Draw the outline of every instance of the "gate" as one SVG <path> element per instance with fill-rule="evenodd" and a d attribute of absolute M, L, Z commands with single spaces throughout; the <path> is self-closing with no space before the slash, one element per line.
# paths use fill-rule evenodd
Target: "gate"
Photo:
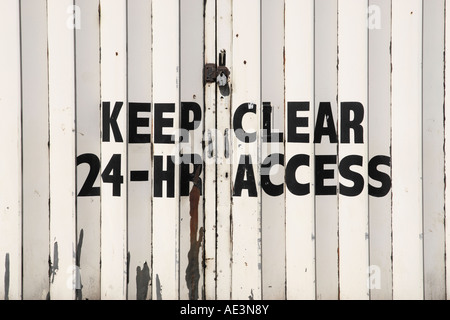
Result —
<path fill-rule="evenodd" d="M 447 299 L 447 247 L 445 170 L 447 161 L 446 50 L 449 27 L 444 0 L 4 0 L 0 1 L 0 150 L 0 251 L 1 297 L 8 299 L 223 299 Z"/>

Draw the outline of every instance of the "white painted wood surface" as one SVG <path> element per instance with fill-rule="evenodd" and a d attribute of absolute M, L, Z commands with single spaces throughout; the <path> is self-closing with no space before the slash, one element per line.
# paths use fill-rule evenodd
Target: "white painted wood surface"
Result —
<path fill-rule="evenodd" d="M 260 16 L 261 12 L 260 1 L 256 0 L 236 1 L 232 2 L 233 26 L 232 59 L 233 63 L 231 78 L 232 84 L 232 117 L 236 117 L 236 111 L 240 106 L 246 112 L 242 120 L 242 129 L 249 134 L 254 133 L 254 139 L 250 138 L 245 143 L 246 138 L 238 139 L 236 135 L 237 128 L 233 126 L 234 133 L 231 138 L 232 180 L 233 187 L 232 206 L 232 288 L 231 293 L 232 299 L 261 299 L 261 216 L 260 159 L 259 150 L 260 130 L 260 111 L 261 107 L 260 68 L 261 61 L 260 54 Z M 251 187 L 242 189 L 241 195 L 237 193 L 236 177 L 239 165 L 243 168 L 245 174 L 244 178 Z M 253 170 L 254 182 L 249 179 Z M 253 184 L 256 190 L 251 190 Z"/>
<path fill-rule="evenodd" d="M 424 299 L 445 299 L 445 257 L 444 192 L 445 188 L 444 165 L 444 114 L 443 110 L 444 102 L 444 58 L 443 60 L 445 33 L 445 1 L 439 0 L 423 1 L 423 82 L 422 87 L 423 95 L 422 99 L 423 121 L 422 135 L 423 143 L 422 151 L 423 165 L 423 198 L 424 262 Z"/>
<path fill-rule="evenodd" d="M 216 141 L 208 142 L 208 134 L 216 125 L 216 87 L 215 83 L 206 83 L 204 90 L 205 103 L 204 112 L 203 142 L 209 145 L 203 150 L 204 178 L 204 219 L 205 237 L 204 248 L 205 252 L 204 269 L 204 284 L 205 298 L 213 301 L 216 297 L 216 283 L 221 275 L 217 273 L 217 262 L 220 256 L 216 256 L 216 244 L 219 240 L 216 236 L 216 216 L 216 162 L 217 152 L 212 154 L 208 150 L 216 145 Z M 204 7 L 204 41 L 205 45 L 204 60 L 204 64 L 211 63 L 216 64 L 216 1 L 207 1 Z M 230 293 L 229 288 L 226 292 Z"/>
<path fill-rule="evenodd" d="M 315 206 L 316 224 L 316 293 L 317 299 L 333 300 L 338 299 L 339 289 L 338 270 L 338 206 L 336 190 L 338 185 L 337 156 L 337 141 L 333 141 L 330 136 L 323 136 L 320 143 L 315 143 L 315 150 L 316 164 L 319 158 L 321 168 L 323 162 L 324 177 L 323 184 L 327 190 L 316 194 Z M 337 50 L 337 0 L 315 0 L 315 115 L 317 120 L 320 102 L 329 103 L 330 112 L 333 118 L 331 123 L 337 128 L 337 65 L 338 61 Z M 328 127 L 332 125 L 325 118 L 323 125 Z M 316 173 L 316 189 L 319 180 Z"/>
<path fill-rule="evenodd" d="M 183 139 L 180 143 L 180 151 L 183 157 L 182 166 L 188 169 L 188 173 L 194 175 L 188 179 L 194 180 L 198 168 L 199 180 L 195 187 L 193 182 L 186 182 L 185 177 L 180 177 L 180 183 L 188 186 L 189 194 L 180 194 L 180 299 L 193 300 L 201 299 L 203 291 L 203 277 L 202 266 L 204 246 L 203 207 L 203 166 L 202 162 L 203 154 L 203 103 L 204 99 L 203 90 L 204 39 L 203 35 L 204 25 L 203 20 L 204 4 L 202 0 L 180 1 L 180 57 L 181 107 L 193 111 L 188 112 L 185 121 L 193 124 L 182 133 Z M 195 211 L 191 206 L 197 207 L 197 217 Z M 197 191 L 199 196 L 197 202 Z"/>
<path fill-rule="evenodd" d="M 422 1 L 418 0 L 411 1 L 397 0 L 392 2 L 392 139 L 392 227 L 393 237 L 392 241 L 393 251 L 393 299 L 423 299 L 423 262 L 422 169 L 422 47 Z"/>
<path fill-rule="evenodd" d="M 72 299 L 76 296 L 74 282 L 76 273 L 75 260 L 76 236 L 76 183 L 75 179 L 76 169 L 76 132 L 75 119 L 76 115 L 75 70 L 75 51 L 74 44 L 75 30 L 72 25 L 68 24 L 68 19 L 72 19 L 74 6 L 73 0 L 51 0 L 47 2 L 48 26 L 49 102 L 50 150 L 50 263 L 50 299 Z"/>
<path fill-rule="evenodd" d="M 339 144 L 338 149 L 339 175 L 339 194 L 338 198 L 339 212 L 339 289 L 341 299 L 369 299 L 368 287 L 366 282 L 369 259 L 368 242 L 368 195 L 366 182 L 368 178 L 367 158 L 368 154 L 367 131 L 367 107 L 368 97 L 367 90 L 368 50 L 367 11 L 368 1 L 354 0 L 340 0 L 338 4 L 338 55 L 339 61 L 338 68 L 338 124 Z M 344 141 L 343 133 L 348 129 L 343 122 L 343 106 L 345 102 L 354 102 L 363 106 L 364 110 L 363 118 L 359 125 L 363 128 L 362 140 L 357 139 L 357 130 L 349 129 L 349 141 Z M 360 160 L 351 161 L 350 170 L 359 174 L 364 182 L 362 190 L 353 192 L 349 195 L 344 194 L 344 187 L 353 188 L 357 184 L 342 176 L 341 168 L 343 160 L 349 156 L 358 156 Z M 355 111 L 352 111 L 353 115 L 348 119 L 356 119 Z"/>
<path fill-rule="evenodd" d="M 0 294 L 4 300 L 17 300 L 21 298 L 22 276 L 21 260 L 22 232 L 21 224 L 22 216 L 22 132 L 21 120 L 22 108 L 21 83 L 21 71 L 20 14 L 20 7 L 18 1 L 10 0 L 0 3 L 0 43 L 2 43 L 2 50 L 0 54 L 0 67 L 3 71 L 0 77 L 0 110 L 3 115 L 0 121 L 0 132 L 1 136 L 0 147 L 2 154 L 0 169 L 1 180 L 0 185 L 0 262 L 1 260 L 0 271 L 4 276 L 4 280 L 0 285 Z"/>
<path fill-rule="evenodd" d="M 262 88 L 262 100 L 263 104 L 261 113 L 267 112 L 270 122 L 270 126 L 267 132 L 262 131 L 262 135 L 270 136 L 266 142 L 262 141 L 261 146 L 261 160 L 263 164 L 267 158 L 269 167 L 262 168 L 261 175 L 268 175 L 270 183 L 281 187 L 281 194 L 271 195 L 264 191 L 264 181 L 261 181 L 262 189 L 261 209 L 262 221 L 262 281 L 263 299 L 285 299 L 286 283 L 286 259 L 285 240 L 286 232 L 285 219 L 284 170 L 283 157 L 276 156 L 284 153 L 283 135 L 284 131 L 284 1 L 263 0 L 262 5 L 262 66 L 261 70 Z M 264 103 L 268 104 L 269 111 L 264 111 Z M 266 120 L 262 114 L 262 123 Z M 264 125 L 260 126 L 264 131 Z"/>
<path fill-rule="evenodd" d="M 216 205 L 216 228 L 217 232 L 216 245 L 217 249 L 216 254 L 216 299 L 229 300 L 232 295 L 232 252 L 233 248 L 232 235 L 232 214 L 231 209 L 232 183 L 232 173 L 231 163 L 233 146 L 231 121 L 232 97 L 232 92 L 233 81 L 231 81 L 234 72 L 233 67 L 235 63 L 232 49 L 233 35 L 232 20 L 233 22 L 232 7 L 232 0 L 227 0 L 223 1 L 217 1 L 216 6 L 216 36 L 216 63 L 222 51 L 226 56 L 225 66 L 231 71 L 231 78 L 229 82 L 229 95 L 223 94 L 217 88 L 216 95 L 216 114 L 217 128 L 215 142 L 216 140 L 216 173 L 215 186 L 217 194 Z M 210 125 L 205 125 L 205 130 L 213 128 Z M 225 156 L 226 148 L 228 148 L 228 157 Z M 206 184 L 210 183 L 210 179 L 206 178 Z M 226 136 L 226 132 L 228 132 L 227 140 L 225 140 Z M 206 211 L 206 216 L 211 213 Z M 214 139 L 214 133 L 211 138 Z"/>
<path fill-rule="evenodd" d="M 96 159 L 100 157 L 101 132 L 100 93 L 100 36 L 99 1 L 83 0 L 78 0 L 74 3 L 78 8 L 76 12 L 75 20 L 80 24 L 75 26 L 76 64 L 77 134 L 77 156 L 80 162 L 86 161 L 88 158 L 93 159 L 93 163 L 78 163 L 77 168 L 77 236 L 76 269 L 77 274 L 76 291 L 77 299 L 100 299 L 100 279 L 101 225 L 100 174 L 96 175 L 93 185 L 87 193 L 81 192 L 85 184 L 90 185 L 87 181 L 92 169 L 95 176 Z"/>
<path fill-rule="evenodd" d="M 0 298 L 15 299 L 348 299 L 446 299 L 447 241 L 450 235 L 445 226 L 448 193 L 445 183 L 448 149 L 446 80 L 450 77 L 445 63 L 448 28 L 445 0 L 345 0 L 209 1 L 150 0 L 5 0 L 0 4 L 2 49 L 0 87 L 1 131 L 0 234 Z M 226 86 L 204 82 L 204 63 L 223 64 L 231 73 Z M 198 217 L 194 218 L 189 193 L 198 190 L 192 184 L 194 165 L 179 163 L 193 161 L 192 152 L 202 164 Z M 178 144 L 180 127 L 189 128 L 185 140 Z M 270 158 L 274 162 L 268 180 L 264 170 Z M 246 142 L 238 130 L 241 124 L 251 141 Z M 271 127 L 271 143 L 260 129 Z M 190 128 L 194 116 L 201 122 Z M 295 141 L 303 133 L 309 140 Z"/>
<path fill-rule="evenodd" d="M 285 99 L 287 103 L 285 109 L 285 127 L 286 135 L 285 146 L 286 168 L 286 267 L 287 299 L 315 299 L 315 230 L 314 177 L 314 146 L 313 141 L 314 129 L 314 2 L 309 0 L 301 1 L 295 1 L 287 0 L 285 4 L 285 66 L 286 70 L 285 79 Z M 293 164 L 293 171 L 289 170 L 290 164 Z M 294 119 L 303 119 L 307 124 Z M 296 187 L 297 183 L 302 187 Z M 288 181 L 292 181 L 293 186 Z"/>
<path fill-rule="evenodd" d="M 173 158 L 174 165 L 178 161 L 175 157 L 179 154 L 178 134 L 180 101 L 179 54 L 179 22 L 180 6 L 178 0 L 152 0 L 153 56 L 153 94 L 154 108 L 153 114 L 157 113 L 158 104 L 172 104 L 171 112 L 163 112 L 163 117 L 171 119 L 173 127 L 165 127 L 162 134 L 174 137 L 173 143 L 155 143 L 155 119 L 153 123 L 153 152 L 154 158 L 153 165 L 155 169 L 156 156 L 162 157 L 163 165 L 163 170 L 167 170 L 168 161 Z M 174 183 L 174 189 L 173 196 L 167 194 L 166 189 L 167 182 L 163 182 L 162 195 L 158 198 L 153 190 L 153 266 L 152 287 L 154 299 L 179 299 L 179 291 L 180 272 L 179 263 L 179 166 L 175 165 L 173 171 Z"/>
<path fill-rule="evenodd" d="M 22 0 L 21 5 L 22 72 L 22 101 L 23 105 L 22 120 L 23 190 L 23 214 L 22 221 L 23 253 L 22 298 L 28 300 L 41 300 L 46 299 L 49 292 L 49 269 L 48 265 L 49 251 L 49 143 L 48 94 L 47 26 L 47 5 L 46 0 Z"/>
<path fill-rule="evenodd" d="M 128 299 L 141 300 L 151 298 L 152 236 L 152 215 L 151 196 L 152 191 L 151 180 L 152 159 L 151 154 L 151 140 L 152 64 L 152 37 L 151 0 L 140 0 L 136 1 L 128 1 L 127 13 L 128 31 L 128 82 L 129 120 L 131 116 L 137 124 L 133 126 L 133 135 L 139 135 L 135 139 L 129 136 L 128 143 L 128 217 L 127 225 L 129 261 L 128 280 Z"/>
<path fill-rule="evenodd" d="M 391 143 L 391 110 L 390 106 L 391 92 L 391 68 L 390 64 L 391 58 L 390 50 L 391 32 L 390 22 L 391 10 L 391 0 L 370 0 L 368 14 L 369 42 L 369 76 L 368 93 L 369 97 L 368 112 L 368 127 L 369 161 L 378 156 L 390 157 Z M 392 251 L 391 242 L 391 194 L 390 189 L 384 196 L 369 196 L 369 241 L 370 261 L 368 277 L 371 300 L 383 300 L 392 299 L 392 264 L 391 255 Z M 390 167 L 385 165 L 379 165 L 376 169 L 381 171 L 390 176 Z M 376 188 L 381 188 L 382 184 L 369 176 L 369 184 Z"/>
<path fill-rule="evenodd" d="M 448 107 L 450 104 L 449 96 L 446 90 L 445 94 L 444 105 L 444 128 L 445 146 L 444 144 L 445 158 L 445 177 L 447 178 L 449 175 L 450 159 L 446 156 L 450 154 L 450 145 L 448 142 L 450 138 L 450 130 L 448 130 L 450 123 L 449 124 L 450 116 L 450 110 Z M 446 11 L 445 20 L 445 50 L 444 57 L 445 61 L 444 70 L 444 78 L 446 82 L 450 77 L 450 66 L 448 62 L 450 59 L 450 45 L 450 15 Z M 447 244 L 450 240 L 450 228 L 445 228 L 445 239 L 446 245 L 445 258 L 446 267 L 450 261 L 450 248 Z M 450 284 L 450 272 L 449 268 L 446 268 L 446 288 L 449 288 Z M 447 187 L 445 190 L 445 203 L 448 204 L 450 200 L 450 191 Z M 448 206 L 446 204 L 445 211 L 445 215 L 444 220 L 447 226 L 450 216 L 447 210 Z M 450 295 L 446 293 L 446 299 L 450 299 Z"/>
<path fill-rule="evenodd" d="M 101 168 L 102 175 L 101 194 L 102 205 L 101 210 L 101 297 L 108 300 L 125 299 L 127 294 L 127 207 L 128 173 L 127 158 L 127 105 L 128 101 L 127 82 L 127 31 L 126 0 L 101 0 L 101 85 L 102 117 Z M 119 112 L 119 104 L 123 105 Z"/>

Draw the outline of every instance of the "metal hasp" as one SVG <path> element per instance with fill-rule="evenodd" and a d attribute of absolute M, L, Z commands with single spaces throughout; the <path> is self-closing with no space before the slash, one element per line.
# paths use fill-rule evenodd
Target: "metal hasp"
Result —
<path fill-rule="evenodd" d="M 226 86 L 228 83 L 228 78 L 230 74 L 230 72 L 227 67 L 223 66 L 215 66 L 217 65 L 210 63 L 212 64 L 205 64 L 204 71 L 204 79 L 205 83 L 210 83 L 217 82 L 218 85 L 222 87 Z"/>
<path fill-rule="evenodd" d="M 224 87 L 228 85 L 228 80 L 230 73 L 229 69 L 225 66 L 226 56 L 225 52 L 221 51 L 219 55 L 219 67 L 215 64 L 211 63 L 205 64 L 204 71 L 204 79 L 205 83 L 217 82 L 219 87 Z"/>

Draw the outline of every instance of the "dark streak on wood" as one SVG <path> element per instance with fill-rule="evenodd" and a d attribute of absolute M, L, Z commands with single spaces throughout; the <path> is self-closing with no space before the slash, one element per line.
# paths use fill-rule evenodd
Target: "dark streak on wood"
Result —
<path fill-rule="evenodd" d="M 10 278 L 10 257 L 9 253 L 6 253 L 5 258 L 5 265 L 4 284 L 4 300 L 9 300 L 9 296 Z"/>
<path fill-rule="evenodd" d="M 82 228 L 80 231 L 78 242 L 76 248 L 76 268 L 75 272 L 76 281 L 75 283 L 77 284 L 76 289 L 76 300 L 82 300 L 82 292 L 81 275 L 80 271 L 81 265 L 80 263 L 81 259 L 81 253 L 83 242 L 84 235 L 84 231 Z"/>
<path fill-rule="evenodd" d="M 200 228 L 198 238 L 197 240 L 198 218 L 198 211 L 200 195 L 200 181 L 199 177 L 201 169 L 201 165 L 197 165 L 194 178 L 193 180 L 194 184 L 189 196 L 190 206 L 190 249 L 188 253 L 188 264 L 185 277 L 186 282 L 189 292 L 189 300 L 198 300 L 198 288 L 200 276 L 199 267 L 199 251 L 203 237 L 203 228 Z"/>

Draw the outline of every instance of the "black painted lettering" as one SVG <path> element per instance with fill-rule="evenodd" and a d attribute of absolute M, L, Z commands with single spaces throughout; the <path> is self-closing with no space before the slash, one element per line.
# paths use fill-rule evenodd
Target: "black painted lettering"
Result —
<path fill-rule="evenodd" d="M 284 154 L 271 154 L 265 158 L 261 165 L 261 182 L 262 188 L 266 194 L 275 197 L 283 194 L 284 190 L 283 184 L 276 185 L 271 182 L 270 177 L 270 170 L 273 166 L 278 165 L 284 166 Z"/>
<path fill-rule="evenodd" d="M 339 169 L 340 175 L 344 178 L 353 182 L 353 186 L 351 187 L 346 186 L 341 183 L 339 185 L 339 191 L 342 195 L 351 197 L 360 195 L 359 194 L 363 191 L 364 187 L 364 180 L 363 176 L 356 172 L 351 170 L 351 166 L 362 166 L 363 162 L 363 157 L 358 155 L 349 155 L 341 160 L 339 165 Z"/>
<path fill-rule="evenodd" d="M 202 195 L 202 181 L 200 177 L 202 169 L 202 159 L 200 155 L 196 154 L 192 154 L 188 155 L 183 155 L 183 160 L 190 159 L 190 162 L 183 161 L 180 165 L 180 196 L 189 196 L 190 192 L 190 182 L 194 181 L 196 171 L 198 167 L 200 167 L 199 178 L 197 185 L 200 191 L 200 195 Z M 192 166 L 192 172 L 190 169 Z"/>
<path fill-rule="evenodd" d="M 200 105 L 194 102 L 181 102 L 181 128 L 187 131 L 191 131 L 196 129 L 200 126 L 202 115 L 202 111 Z M 189 135 L 183 136 L 182 142 L 189 142 Z M 190 115 L 193 114 L 193 119 L 194 120 L 190 121 Z"/>
<path fill-rule="evenodd" d="M 310 107 L 310 102 L 288 102 L 287 107 L 287 120 L 288 142 L 305 143 L 309 143 L 309 133 L 297 133 L 297 128 L 304 128 L 308 127 L 309 123 L 309 119 L 306 117 L 301 117 L 297 116 L 297 111 L 309 111 Z"/>
<path fill-rule="evenodd" d="M 309 182 L 305 184 L 297 181 L 296 177 L 296 173 L 297 169 L 301 166 L 310 166 L 310 156 L 303 154 L 297 154 L 291 158 L 288 162 L 286 166 L 286 185 L 290 192 L 295 195 L 300 196 L 306 195 L 310 193 L 310 184 Z"/>
<path fill-rule="evenodd" d="M 340 119 L 341 123 L 340 137 L 341 143 L 350 143 L 350 130 L 353 130 L 354 134 L 354 143 L 359 144 L 364 143 L 363 135 L 364 129 L 362 125 L 362 122 L 364 118 L 364 108 L 362 104 L 358 102 L 341 102 L 341 115 Z M 353 114 L 353 118 L 351 120 L 351 114 Z"/>
<path fill-rule="evenodd" d="M 374 157 L 370 160 L 368 165 L 369 177 L 374 180 L 381 182 L 381 187 L 375 187 L 370 184 L 368 188 L 369 192 L 369 195 L 376 197 L 382 197 L 386 196 L 389 192 L 391 188 L 391 183 L 392 185 L 391 179 L 389 175 L 383 172 L 378 170 L 378 166 L 383 165 L 389 167 L 391 165 L 390 161 L 390 157 L 386 156 L 379 155 Z"/>
<path fill-rule="evenodd" d="M 150 143 L 150 134 L 140 134 L 136 131 L 138 131 L 138 127 L 149 128 L 150 123 L 148 117 L 142 118 L 138 117 L 138 112 L 151 112 L 151 103 L 133 103 L 129 102 L 129 143 Z"/>
<path fill-rule="evenodd" d="M 315 191 L 316 195 L 337 195 L 337 190 L 336 185 L 325 185 L 325 180 L 330 179 L 334 179 L 335 169 L 325 169 L 326 164 L 336 165 L 337 157 L 334 155 L 316 155 L 315 160 Z"/>
<path fill-rule="evenodd" d="M 270 102 L 263 102 L 263 132 L 262 139 L 263 137 L 263 142 L 269 142 L 267 143 L 276 142 L 283 142 L 283 134 L 282 132 L 276 133 L 272 133 L 272 124 L 271 126 L 272 115 L 273 109 Z"/>
<path fill-rule="evenodd" d="M 167 186 L 166 190 L 166 194 L 168 198 L 174 198 L 175 194 L 175 165 L 171 155 L 166 157 L 167 168 L 165 171 L 163 168 L 164 157 L 155 155 L 154 158 L 154 196 L 159 198 L 163 197 L 163 181 L 165 181 Z"/>
<path fill-rule="evenodd" d="M 158 103 L 154 105 L 154 143 L 163 144 L 175 144 L 175 138 L 173 135 L 169 135 L 163 134 L 163 128 L 172 128 L 174 125 L 173 118 L 168 118 L 164 117 L 164 113 L 175 113 L 175 103 Z"/>
<path fill-rule="evenodd" d="M 121 186 L 124 181 L 121 171 L 121 154 L 114 154 L 102 173 L 102 179 L 104 183 L 112 183 L 113 191 L 113 197 L 121 197 Z"/>
<path fill-rule="evenodd" d="M 237 170 L 233 192 L 233 196 L 240 197 L 243 189 L 247 189 L 249 197 L 257 197 L 257 191 L 255 177 L 252 163 L 250 155 L 241 155 L 239 163 Z"/>
<path fill-rule="evenodd" d="M 314 132 L 314 143 L 322 143 L 322 136 L 329 136 L 329 143 L 337 143 L 337 133 L 333 118 L 333 116 L 330 102 L 320 102 L 319 105 L 317 116 L 316 124 Z"/>
<path fill-rule="evenodd" d="M 111 128 L 114 136 L 115 142 L 123 142 L 123 140 L 117 121 L 120 112 L 124 102 L 116 102 L 113 110 L 111 114 L 110 107 L 110 102 L 103 102 L 102 107 L 102 120 L 103 118 L 102 125 L 102 142 L 110 142 L 110 130 Z"/>
<path fill-rule="evenodd" d="M 94 187 L 94 184 L 97 178 L 100 171 L 101 166 L 100 161 L 97 155 L 88 153 L 77 156 L 77 166 L 84 163 L 88 164 L 90 168 L 88 175 L 85 181 L 78 194 L 78 196 L 82 197 L 93 196 L 100 196 L 100 187 Z"/>
<path fill-rule="evenodd" d="M 256 141 L 256 132 L 248 133 L 243 129 L 242 124 L 243 118 L 246 113 L 252 113 L 256 114 L 256 105 L 251 103 L 242 103 L 236 110 L 233 117 L 233 128 L 235 132 L 237 138 L 241 141 L 247 143 Z"/>

